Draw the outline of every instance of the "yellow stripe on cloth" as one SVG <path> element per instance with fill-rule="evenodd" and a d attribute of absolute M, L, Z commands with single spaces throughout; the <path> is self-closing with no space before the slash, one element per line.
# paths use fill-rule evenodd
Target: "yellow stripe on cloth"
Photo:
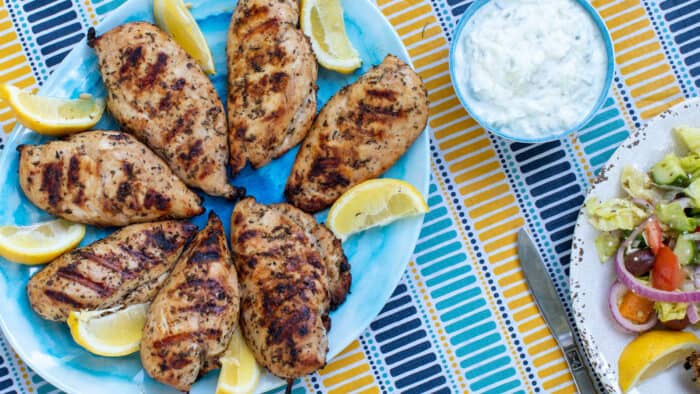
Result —
<path fill-rule="evenodd" d="M 678 82 L 671 69 L 669 61 L 663 53 L 657 36 L 652 27 L 650 18 L 645 11 L 641 0 L 626 0 L 608 1 L 595 0 L 591 3 L 596 7 L 608 27 L 614 44 L 616 61 L 623 78 L 627 84 L 632 101 L 639 110 L 642 119 L 648 119 L 654 116 L 683 99 L 683 95 Z"/>
<path fill-rule="evenodd" d="M 37 85 L 27 58 L 22 49 L 6 8 L 4 0 L 0 0 L 0 42 L 3 46 L 0 49 L 0 84 L 9 83 L 23 88 L 34 87 Z M 5 133 L 9 133 L 14 128 L 16 121 L 6 102 L 0 99 L 0 126 Z"/>
<path fill-rule="evenodd" d="M 342 352 L 324 368 L 318 372 L 321 381 L 330 394 L 342 393 L 360 391 L 379 392 L 377 391 L 370 391 L 378 386 L 374 378 L 368 361 L 365 354 L 361 348 L 358 340 L 355 340 Z"/>

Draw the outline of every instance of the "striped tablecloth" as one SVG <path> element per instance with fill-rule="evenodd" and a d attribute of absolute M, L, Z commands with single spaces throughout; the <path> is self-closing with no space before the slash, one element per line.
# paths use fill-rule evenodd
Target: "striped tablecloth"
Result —
<path fill-rule="evenodd" d="M 472 3 L 467 0 L 377 0 L 378 6 L 398 31 L 429 91 L 431 106 L 431 149 L 433 174 L 429 198 L 430 210 L 408 268 L 388 303 L 367 330 L 325 369 L 296 383 L 294 393 L 398 392 L 567 393 L 575 391 L 561 354 L 530 296 L 516 257 L 515 231 L 524 225 L 534 234 L 559 294 L 568 305 L 567 284 L 571 238 L 575 221 L 589 183 L 620 142 L 634 129 L 675 102 L 697 95 L 700 84 L 700 0 L 593 0 L 611 32 L 615 48 L 617 69 L 611 94 L 596 117 L 577 135 L 554 142 L 532 145 L 514 143 L 489 135 L 472 120 L 457 101 L 448 71 L 448 48 L 461 15 Z M 122 0 L 0 0 L 0 81 L 26 87 L 39 87 L 88 29 L 121 4 Z M 48 393 L 56 390 L 27 368 L 0 335 L 0 393 Z M 8 134 L 15 123 L 5 103 L 0 103 L 0 127 Z"/>

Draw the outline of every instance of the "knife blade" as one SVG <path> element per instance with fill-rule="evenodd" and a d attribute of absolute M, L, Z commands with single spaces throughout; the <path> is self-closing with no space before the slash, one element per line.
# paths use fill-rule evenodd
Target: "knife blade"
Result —
<path fill-rule="evenodd" d="M 573 331 L 569 324 L 564 308 L 547 271 L 535 244 L 525 229 L 520 229 L 518 233 L 517 248 L 522 270 L 538 307 L 550 329 L 555 339 L 565 356 L 565 360 L 574 379 L 575 384 L 579 393 L 593 393 L 597 392 L 594 384 L 588 373 L 584 358 L 574 338 Z"/>

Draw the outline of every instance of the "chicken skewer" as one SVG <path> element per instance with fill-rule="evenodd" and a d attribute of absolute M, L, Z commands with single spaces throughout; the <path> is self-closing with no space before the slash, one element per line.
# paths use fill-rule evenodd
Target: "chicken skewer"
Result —
<path fill-rule="evenodd" d="M 299 16 L 298 0 L 240 0 L 233 14 L 228 34 L 227 46 L 228 68 L 228 110 L 230 161 L 234 175 L 243 169 L 248 161 L 256 168 L 260 168 L 298 144 L 307 134 L 316 113 L 316 86 L 318 67 L 309 40 L 297 27 Z"/>
<path fill-rule="evenodd" d="M 246 198 L 237 204 L 232 214 L 231 231 L 232 250 L 241 285 L 241 311 L 240 324 L 243 335 L 258 362 L 275 375 L 292 382 L 296 378 L 312 373 L 325 365 L 328 348 L 328 333 L 331 324 L 329 310 L 343 301 L 350 285 L 349 266 L 338 240 L 314 221 L 312 217 L 287 204 L 268 206 L 259 204 L 252 198 Z"/>
<path fill-rule="evenodd" d="M 132 136 L 126 133 L 106 131 L 92 131 L 70 136 L 64 140 L 57 140 L 41 145 L 20 145 L 19 180 L 22 189 L 29 200 L 43 210 L 73 222 L 104 226 L 121 226 L 170 218 L 188 218 L 202 213 L 201 199 L 179 180 L 162 160 Z"/>
<path fill-rule="evenodd" d="M 316 212 L 327 208 L 341 195 L 351 187 L 363 181 L 377 177 L 386 171 L 404 154 L 426 127 L 428 116 L 428 103 L 427 94 L 420 78 L 408 65 L 394 56 L 388 55 L 380 65 L 370 70 L 357 81 L 332 97 L 321 111 L 298 153 L 285 189 L 285 195 L 292 204 L 307 212 Z"/>
<path fill-rule="evenodd" d="M 224 108 L 210 80 L 191 57 L 173 40 L 156 26 L 141 21 L 119 26 L 96 38 L 94 29 L 89 30 L 88 41 L 97 54 L 99 67 L 107 92 L 107 105 L 110 112 L 125 130 L 133 134 L 163 158 L 177 175 L 189 186 L 199 188 L 209 195 L 236 198 L 240 192 L 228 183 L 226 166 L 228 159 L 228 138 Z"/>
<path fill-rule="evenodd" d="M 118 305 L 127 306 L 151 301 L 165 280 L 187 242 L 196 230 L 196 226 L 178 221 L 165 221 L 155 223 L 137 224 L 122 228 L 109 236 L 85 247 L 74 250 L 56 259 L 31 278 L 27 286 L 28 297 L 32 307 L 42 318 L 58 321 L 65 321 L 71 311 L 84 310 L 104 310 Z"/>
<path fill-rule="evenodd" d="M 234 332 L 239 314 L 239 286 L 222 223 L 212 211 L 207 225 L 196 237 L 178 261 L 166 283 L 149 308 L 141 345 L 141 359 L 144 368 L 150 376 L 181 391 L 188 391 L 197 378 L 209 371 L 220 367 L 219 357 L 223 354 Z"/>

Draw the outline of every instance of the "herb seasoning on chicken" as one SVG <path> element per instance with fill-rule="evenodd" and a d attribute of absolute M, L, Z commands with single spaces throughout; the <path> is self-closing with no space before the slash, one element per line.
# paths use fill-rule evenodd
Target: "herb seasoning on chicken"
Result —
<path fill-rule="evenodd" d="M 147 373 L 155 379 L 183 391 L 188 391 L 198 377 L 220 367 L 219 358 L 225 351 L 235 330 L 239 314 L 239 286 L 222 223 L 212 211 L 207 225 L 195 238 L 176 264 L 169 278 L 149 308 L 141 345 L 141 361 Z"/>
<path fill-rule="evenodd" d="M 40 145 L 22 145 L 18 147 L 20 153 L 19 174 L 20 186 L 29 200 L 43 210 L 73 222 L 103 226 L 121 226 L 170 218 L 188 218 L 202 213 L 201 199 L 181 182 L 162 160 L 132 136 L 126 133 L 105 131 L 90 131 Z"/>
<path fill-rule="evenodd" d="M 299 150 L 285 190 L 285 195 L 292 204 L 307 212 L 316 212 L 326 208 L 351 187 L 363 181 L 377 177 L 385 172 L 405 153 L 426 127 L 428 116 L 428 103 L 427 94 L 420 78 L 409 66 L 394 56 L 389 55 L 380 65 L 370 70 L 353 84 L 344 88 L 329 100 L 316 119 L 312 128 Z"/>
<path fill-rule="evenodd" d="M 298 29 L 299 11 L 298 0 L 240 0 L 232 17 L 227 39 L 228 73 L 228 114 L 231 168 L 234 174 L 242 170 L 248 160 L 255 169 L 261 167 L 280 156 L 299 143 L 306 136 L 316 114 L 316 86 L 318 67 L 308 38 Z"/>
<path fill-rule="evenodd" d="M 32 308 L 42 317 L 50 320 L 65 321 L 71 311 L 84 310 L 104 310 L 118 305 L 127 306 L 151 301 L 160 287 L 164 282 L 187 242 L 196 230 L 196 226 L 178 221 L 166 221 L 154 223 L 137 224 L 122 228 L 109 236 L 85 247 L 74 250 L 56 259 L 31 278 L 27 286 L 28 297 Z"/>
<path fill-rule="evenodd" d="M 110 112 L 125 130 L 133 134 L 150 147 L 167 162 L 175 173 L 189 186 L 199 188 L 209 195 L 236 198 L 239 192 L 228 183 L 226 165 L 228 157 L 227 130 L 223 105 L 210 80 L 192 58 L 170 37 L 154 25 L 142 22 L 134 22 L 119 26 L 98 37 L 94 37 L 94 29 L 89 32 L 89 43 L 97 55 L 99 68 L 107 91 L 107 105 Z"/>
<path fill-rule="evenodd" d="M 329 311 L 343 302 L 350 286 L 350 268 L 339 241 L 324 227 L 316 223 L 314 218 L 288 204 L 266 206 L 258 203 L 252 198 L 246 198 L 237 204 L 232 214 L 231 231 L 232 252 L 241 283 L 241 314 L 240 323 L 243 335 L 254 354 L 257 361 L 275 375 L 290 381 L 313 372 L 325 365 L 328 348 L 328 334 L 331 324 Z"/>

